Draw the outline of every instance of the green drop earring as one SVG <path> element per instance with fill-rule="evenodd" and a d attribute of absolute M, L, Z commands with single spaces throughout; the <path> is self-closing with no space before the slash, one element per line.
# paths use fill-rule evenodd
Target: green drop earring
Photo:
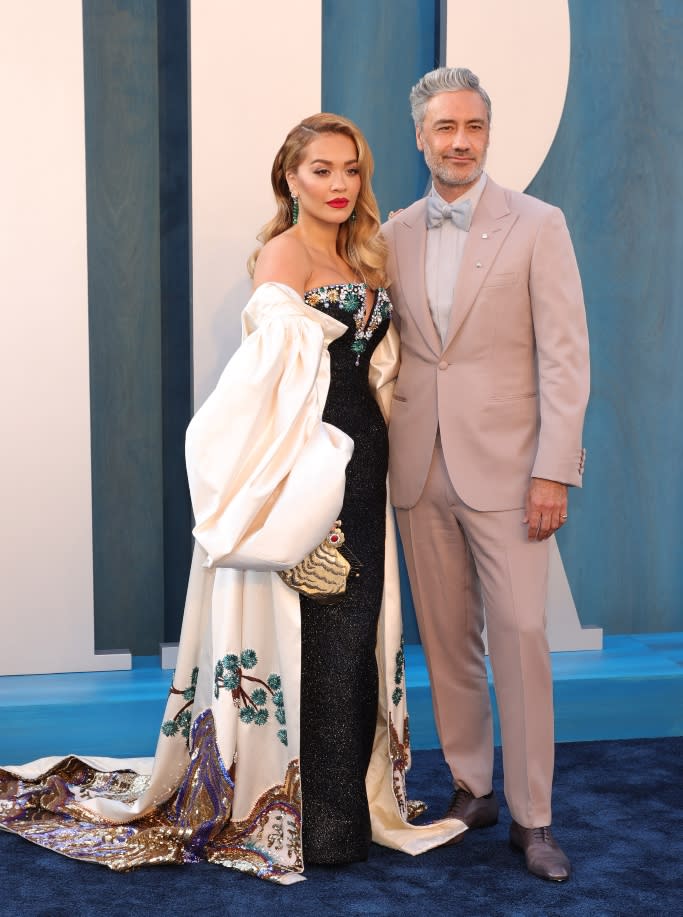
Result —
<path fill-rule="evenodd" d="M 357 215 L 354 207 L 350 216 L 350 222 L 355 223 L 357 219 Z"/>
<path fill-rule="evenodd" d="M 296 225 L 298 223 L 299 211 L 299 201 L 297 196 L 293 193 L 291 193 L 292 203 L 292 225 Z"/>

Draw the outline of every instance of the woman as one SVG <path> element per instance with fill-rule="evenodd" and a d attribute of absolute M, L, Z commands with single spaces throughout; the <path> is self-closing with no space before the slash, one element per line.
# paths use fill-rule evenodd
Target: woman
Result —
<path fill-rule="evenodd" d="M 243 314 L 244 341 L 187 431 L 187 457 L 196 539 L 177 664 L 151 774 L 144 761 L 66 758 L 0 770 L 0 825 L 50 849 L 119 869 L 145 864 L 205 859 L 281 882 L 296 881 L 307 862 L 340 863 L 365 859 L 371 839 L 415 854 L 457 836 L 465 827 L 455 820 L 418 828 L 406 824 L 405 774 L 409 761 L 394 532 L 387 520 L 385 416 L 375 401 L 390 398 L 397 351 L 384 282 L 384 252 L 370 179 L 373 160 L 363 137 L 351 121 L 323 113 L 307 119 L 291 131 L 276 157 L 271 176 L 279 210 L 262 234 L 263 248 L 251 259 L 256 289 Z M 300 595 L 277 574 L 293 567 L 320 544 L 339 517 L 356 565 L 345 594 L 336 605 L 321 605 Z"/>

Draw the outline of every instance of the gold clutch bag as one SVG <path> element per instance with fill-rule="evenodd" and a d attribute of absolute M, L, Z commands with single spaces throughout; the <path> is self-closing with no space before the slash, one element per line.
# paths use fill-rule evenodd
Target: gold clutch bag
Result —
<path fill-rule="evenodd" d="M 322 543 L 293 568 L 278 572 L 283 581 L 293 589 L 321 604 L 330 604 L 341 598 L 346 591 L 348 577 L 351 570 L 351 565 L 338 549 L 344 544 L 345 538 L 341 528 L 341 521 L 337 520 L 334 527 Z"/>

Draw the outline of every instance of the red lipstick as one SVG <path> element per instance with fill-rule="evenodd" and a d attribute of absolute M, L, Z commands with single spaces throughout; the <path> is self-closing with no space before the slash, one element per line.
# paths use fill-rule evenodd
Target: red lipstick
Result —
<path fill-rule="evenodd" d="M 337 198 L 327 202 L 328 206 L 330 206 L 336 209 L 342 209 L 348 206 L 349 200 L 345 198 Z"/>

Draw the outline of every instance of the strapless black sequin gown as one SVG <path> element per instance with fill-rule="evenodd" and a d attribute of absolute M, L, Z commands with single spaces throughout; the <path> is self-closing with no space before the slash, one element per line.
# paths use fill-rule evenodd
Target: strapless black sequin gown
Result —
<path fill-rule="evenodd" d="M 375 731 L 378 697 L 378 677 L 375 655 L 378 619 L 383 592 L 386 514 L 386 484 L 388 449 L 386 425 L 368 383 L 370 356 L 386 333 L 392 308 L 385 290 L 378 290 L 370 319 L 364 324 L 366 288 L 364 284 L 342 284 L 319 287 L 304 294 L 307 304 L 324 311 L 349 326 L 346 333 L 330 344 L 331 382 L 323 419 L 348 434 L 355 441 L 353 456 L 347 468 L 344 503 L 340 515 L 347 545 L 361 564 L 358 577 L 351 577 L 345 597 L 335 606 L 322 606 L 302 596 L 301 765 L 304 863 L 343 863 L 366 859 L 371 837 L 370 819 L 365 784 Z"/>

